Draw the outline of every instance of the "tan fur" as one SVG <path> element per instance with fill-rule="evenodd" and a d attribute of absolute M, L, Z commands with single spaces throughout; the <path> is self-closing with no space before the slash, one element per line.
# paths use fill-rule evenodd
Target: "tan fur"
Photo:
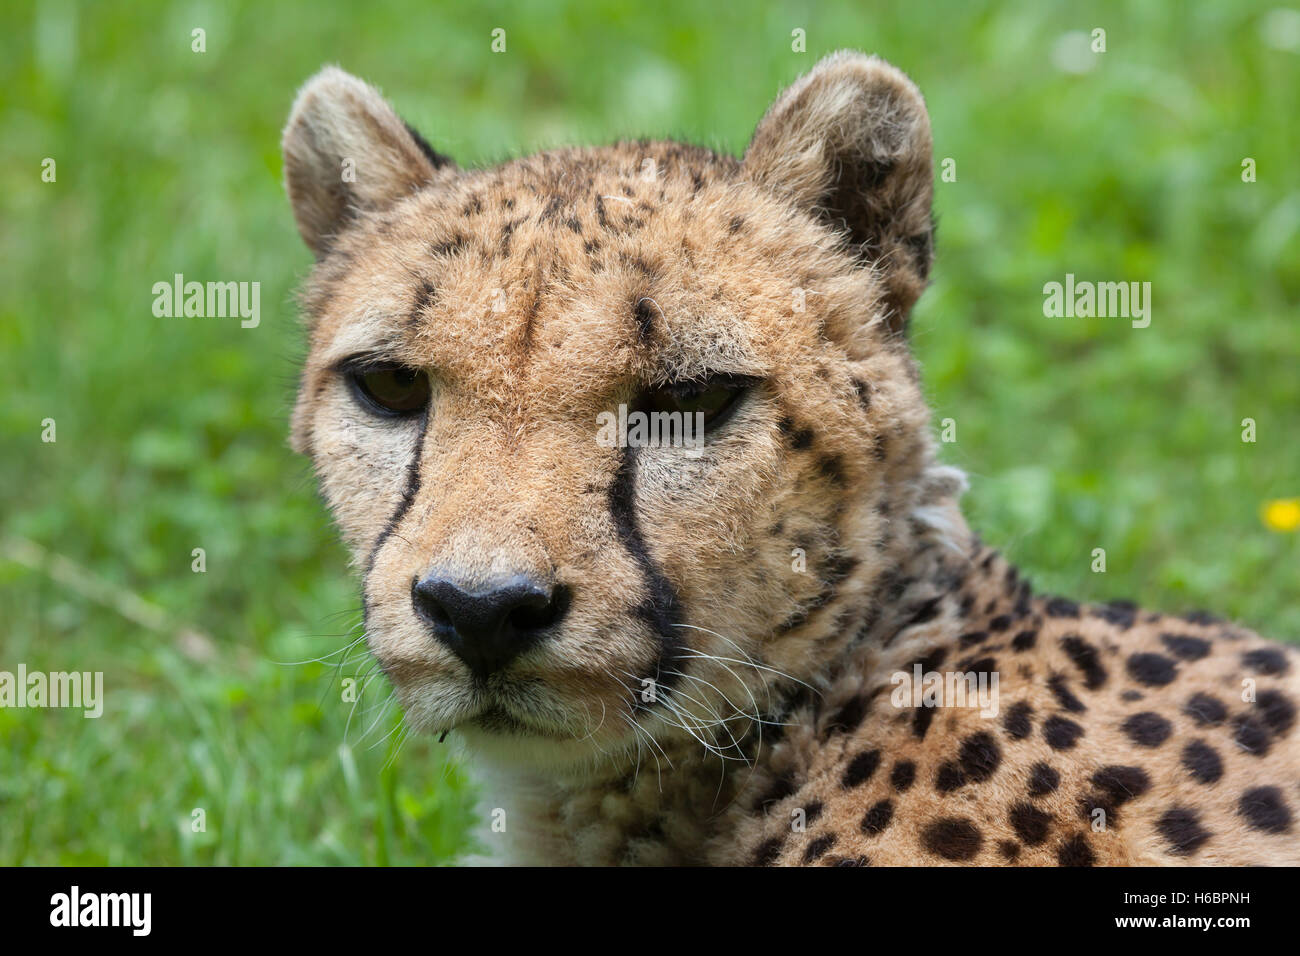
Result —
<path fill-rule="evenodd" d="M 760 124 L 742 162 L 670 141 L 548 152 L 483 170 L 460 170 L 419 142 L 371 88 L 331 68 L 303 88 L 285 131 L 286 181 L 301 232 L 320 260 L 303 294 L 311 345 L 293 421 L 294 446 L 312 457 L 325 496 L 362 573 L 368 642 L 417 731 L 455 730 L 487 777 L 486 806 L 505 808 L 512 860 L 552 863 L 1271 863 L 1300 861 L 1291 814 L 1300 805 L 1295 653 L 1225 625 L 1048 603 L 972 537 L 957 508 L 963 477 L 937 463 L 905 324 L 930 268 L 930 131 L 922 97 L 901 73 L 877 59 L 845 52 L 826 59 L 779 98 Z M 412 612 L 411 583 L 430 568 L 451 564 L 477 580 L 516 571 L 571 588 L 574 601 L 556 634 L 489 679 L 476 681 Z M 596 443 L 596 416 L 662 383 L 723 372 L 762 380 L 697 459 L 676 448 L 608 449 Z M 971 709 L 895 707 L 890 678 L 923 657 L 945 669 L 997 671 L 1001 715 L 987 720 Z M 337 366 L 360 353 L 429 372 L 434 389 L 426 417 L 379 419 L 357 406 Z M 1149 711 L 1169 722 L 1168 738 L 1146 747 L 1120 728 L 1132 714 Z M 1183 752 L 1199 740 L 1223 765 L 1214 781 L 1193 782 Z M 1173 680 L 1150 687 L 1129 671 L 1134 653 L 1171 662 Z M 1196 691 L 1225 704 L 1225 720 L 1203 727 L 1183 711 Z M 1206 656 L 1186 661 L 1171 652 L 1162 634 L 1208 640 Z M 1044 731 L 1067 718 L 1083 731 L 1070 749 L 1053 748 Z M 1036 763 L 1060 775 L 1056 789 L 1028 795 Z M 1024 737 L 1007 715 L 1022 700 L 1034 708 Z M 1204 776 L 1215 762 L 1198 745 L 1195 765 Z M 645 678 L 657 680 L 658 701 L 641 699 Z M 357 181 L 338 178 L 351 157 Z"/>

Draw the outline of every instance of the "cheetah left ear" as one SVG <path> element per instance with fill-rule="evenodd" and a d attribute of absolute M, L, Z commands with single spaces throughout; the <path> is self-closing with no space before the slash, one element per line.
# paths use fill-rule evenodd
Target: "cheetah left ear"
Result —
<path fill-rule="evenodd" d="M 319 260 L 326 254 L 336 237 L 359 212 L 381 209 L 456 171 L 452 160 L 435 152 L 424 139 L 403 121 L 375 88 L 336 67 L 326 67 L 310 79 L 298 93 L 283 134 L 284 180 L 300 234 Z"/>
<path fill-rule="evenodd" d="M 855 252 L 881 270 L 890 327 L 903 331 L 911 308 L 925 287 L 933 254 L 931 132 L 922 94 L 902 72 L 880 59 L 852 51 L 843 51 L 827 56 L 780 95 L 758 125 L 742 164 L 750 179 L 773 189 L 845 233 Z"/>

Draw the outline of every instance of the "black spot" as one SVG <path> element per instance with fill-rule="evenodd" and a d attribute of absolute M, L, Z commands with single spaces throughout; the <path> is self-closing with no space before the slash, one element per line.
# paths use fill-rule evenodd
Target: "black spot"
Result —
<path fill-rule="evenodd" d="M 1037 846 L 1046 841 L 1052 820 L 1050 815 L 1028 803 L 1019 803 L 1012 807 L 1009 816 L 1010 823 L 1016 834 L 1023 843 L 1029 846 Z"/>
<path fill-rule="evenodd" d="M 799 428 L 794 425 L 793 421 L 787 418 L 778 423 L 781 428 L 789 437 L 790 447 L 795 450 L 805 450 L 813 444 L 814 432 L 808 428 Z"/>
<path fill-rule="evenodd" d="M 1010 628 L 1013 620 L 1010 615 L 1003 614 L 992 618 L 989 622 L 989 629 L 994 632 L 1001 632 Z"/>
<path fill-rule="evenodd" d="M 893 815 L 893 807 L 891 802 L 887 799 L 874 804 L 865 814 L 861 822 L 861 829 L 864 834 L 873 835 L 881 833 L 889 824 Z"/>
<path fill-rule="evenodd" d="M 1186 745 L 1182 753 L 1182 763 L 1194 780 L 1202 784 L 1211 784 L 1219 780 L 1223 773 L 1223 763 L 1218 753 L 1202 740 L 1194 740 Z"/>
<path fill-rule="evenodd" d="M 1123 630 L 1130 628 L 1135 622 L 1137 611 L 1136 606 L 1130 601 L 1113 601 L 1101 606 L 1090 609 L 1092 614 Z"/>
<path fill-rule="evenodd" d="M 928 851 L 945 859 L 958 861 L 971 859 L 976 856 L 982 847 L 983 839 L 979 829 L 967 818 L 943 818 L 926 825 L 921 836 L 921 844 Z"/>
<path fill-rule="evenodd" d="M 756 809 L 760 809 L 765 812 L 772 805 L 792 795 L 797 789 L 793 774 L 787 773 L 776 778 L 769 787 L 759 798 L 755 805 Z"/>
<path fill-rule="evenodd" d="M 1057 790 L 1060 783 L 1060 773 L 1044 762 L 1037 762 L 1031 769 L 1031 774 L 1028 792 L 1030 796 L 1038 797 Z"/>
<path fill-rule="evenodd" d="M 860 404 L 864 411 L 869 410 L 871 405 L 871 388 L 869 384 L 859 379 L 853 379 L 851 383 Z"/>
<path fill-rule="evenodd" d="M 1049 617 L 1060 618 L 1077 618 L 1079 614 L 1079 607 L 1076 602 L 1060 597 L 1053 597 L 1045 604 L 1045 612 Z"/>
<path fill-rule="evenodd" d="M 1156 828 L 1169 844 L 1169 853 L 1178 856 L 1189 856 L 1195 853 L 1212 835 L 1202 827 L 1195 811 L 1185 808 L 1174 808 L 1165 812 L 1157 822 Z"/>
<path fill-rule="evenodd" d="M 935 787 L 940 793 L 947 793 L 959 788 L 966 782 L 960 767 L 953 761 L 946 761 L 936 770 Z"/>
<path fill-rule="evenodd" d="M 1248 825 L 1253 829 L 1274 834 L 1286 832 L 1290 829 L 1292 817 L 1291 812 L 1283 800 L 1282 791 L 1277 786 L 1263 786 L 1250 789 L 1241 796 L 1238 806 L 1239 813 L 1246 818 Z"/>
<path fill-rule="evenodd" d="M 962 634 L 959 638 L 959 642 L 962 648 L 970 647 L 981 643 L 987 639 L 989 635 L 987 631 L 975 631 Z"/>
<path fill-rule="evenodd" d="M 1021 848 L 1017 842 L 1009 840 L 1003 840 L 998 843 L 997 849 L 1000 855 L 1009 862 L 1015 861 L 1020 856 Z"/>
<path fill-rule="evenodd" d="M 925 737 L 934 716 L 934 708 L 924 707 L 915 708 L 912 725 L 912 733 L 915 738 L 922 739 Z"/>
<path fill-rule="evenodd" d="M 783 838 L 771 838 L 760 844 L 755 853 L 754 866 L 772 866 L 780 854 L 783 844 Z"/>
<path fill-rule="evenodd" d="M 1043 736 L 1049 746 L 1056 750 L 1066 750 L 1071 749 L 1076 745 L 1078 740 L 1084 733 L 1083 727 L 1071 720 L 1054 714 L 1043 723 Z"/>
<path fill-rule="evenodd" d="M 1117 763 L 1111 763 L 1098 770 L 1091 777 L 1092 786 L 1098 788 L 1114 799 L 1115 803 L 1121 804 L 1140 796 L 1151 789 L 1151 778 L 1147 777 L 1147 772 L 1139 767 L 1122 766 Z"/>
<path fill-rule="evenodd" d="M 867 782 L 874 773 L 879 764 L 881 754 L 879 750 L 870 750 L 859 754 L 853 759 L 845 770 L 842 777 L 842 786 L 846 789 L 857 787 Z"/>
<path fill-rule="evenodd" d="M 1210 653 L 1211 645 L 1208 640 L 1188 635 L 1164 633 L 1160 636 L 1162 642 L 1170 652 L 1180 659 L 1191 661 L 1202 659 Z"/>
<path fill-rule="evenodd" d="M 1085 837 L 1079 834 L 1060 844 L 1057 851 L 1058 865 L 1065 867 L 1089 867 L 1094 865 L 1096 858 Z"/>
<path fill-rule="evenodd" d="M 739 232 L 745 226 L 745 216 L 737 215 L 730 220 L 728 227 L 729 233 L 734 234 Z"/>
<path fill-rule="evenodd" d="M 911 787 L 915 779 L 916 767 L 912 761 L 900 761 L 894 767 L 891 773 L 890 781 L 894 788 L 900 792 L 905 792 Z"/>
<path fill-rule="evenodd" d="M 901 627 L 907 627 L 927 622 L 933 619 L 938 613 L 942 599 L 942 595 L 928 599 L 914 608 L 906 622 Z"/>
<path fill-rule="evenodd" d="M 426 278 L 422 278 L 416 290 L 408 322 L 415 323 L 419 321 L 436 295 L 436 290 L 433 284 Z"/>
<path fill-rule="evenodd" d="M 983 672 L 992 673 L 996 668 L 996 660 L 990 656 L 976 657 L 972 655 L 956 663 L 955 667 L 957 671 L 977 674 Z"/>
<path fill-rule="evenodd" d="M 1096 771 L 1090 778 L 1090 782 L 1105 798 L 1103 802 L 1112 806 L 1117 806 L 1142 795 L 1150 789 L 1150 778 L 1144 770 L 1136 766 L 1114 765 L 1107 765 Z"/>
<path fill-rule="evenodd" d="M 1086 710 L 1086 706 L 1071 692 L 1065 679 L 1060 675 L 1054 675 L 1048 681 L 1048 687 L 1055 697 L 1059 705 L 1069 712 L 1082 712 Z"/>
<path fill-rule="evenodd" d="M 1035 646 L 1038 634 L 1036 630 L 1023 630 L 1016 634 L 1011 643 L 1014 650 L 1019 651 L 1027 651 Z"/>
<path fill-rule="evenodd" d="M 636 303 L 634 309 L 634 315 L 637 325 L 639 339 L 643 342 L 651 340 L 654 332 L 654 322 L 655 310 L 650 300 L 646 297 L 641 297 Z"/>
<path fill-rule="evenodd" d="M 1190 623 L 1206 626 L 1220 623 L 1221 619 L 1212 614 L 1203 610 L 1189 612 L 1182 615 L 1182 619 Z"/>
<path fill-rule="evenodd" d="M 468 242 L 466 236 L 458 233 L 446 239 L 430 244 L 429 249 L 431 255 L 437 257 L 453 255 L 463 250 Z"/>
<path fill-rule="evenodd" d="M 1019 587 L 1015 604 L 1013 608 L 1014 613 L 1022 618 L 1027 617 L 1031 614 L 1033 593 L 1031 585 L 1028 580 L 1022 580 Z"/>
<path fill-rule="evenodd" d="M 1172 726 L 1167 719 L 1153 712 L 1148 711 L 1131 715 L 1121 724 L 1121 729 L 1137 745 L 1147 747 L 1158 747 L 1166 741 L 1172 732 Z"/>
<path fill-rule="evenodd" d="M 958 757 L 961 769 L 965 777 L 970 781 L 981 782 L 993 775 L 1001 761 L 1001 750 L 993 737 L 985 732 L 979 732 L 969 737 L 961 746 Z"/>
<path fill-rule="evenodd" d="M 1177 673 L 1174 661 L 1162 655 L 1153 653 L 1138 653 L 1129 657 L 1126 665 L 1129 675 L 1139 683 L 1149 686 L 1164 686 L 1173 681 Z"/>
<path fill-rule="evenodd" d="M 1189 699 L 1184 708 L 1184 713 L 1191 717 L 1201 726 L 1213 726 L 1222 723 L 1227 715 L 1227 710 L 1224 704 L 1215 698 L 1199 691 Z"/>
<path fill-rule="evenodd" d="M 1095 646 L 1085 641 L 1076 633 L 1061 638 L 1062 649 L 1070 660 L 1083 673 L 1085 686 L 1092 691 L 1100 688 L 1107 680 L 1107 672 L 1100 662 L 1100 658 Z"/>
<path fill-rule="evenodd" d="M 1086 820 L 1091 820 L 1094 812 L 1099 808 L 1104 812 L 1106 826 L 1118 825 L 1119 809 L 1123 804 L 1144 794 L 1150 787 L 1150 780 L 1145 771 L 1138 767 L 1118 765 L 1109 765 L 1099 769 L 1090 778 L 1093 791 L 1079 799 L 1080 815 Z"/>
<path fill-rule="evenodd" d="M 825 456 L 818 460 L 818 468 L 823 477 L 837 485 L 844 483 L 843 460 L 840 456 Z"/>
<path fill-rule="evenodd" d="M 1241 714 L 1233 718 L 1234 732 L 1234 741 L 1244 751 L 1254 756 L 1262 756 L 1266 754 L 1271 746 L 1267 727 L 1258 719 L 1252 715 L 1246 714 Z"/>
<path fill-rule="evenodd" d="M 810 842 L 805 850 L 803 857 L 803 863 L 809 864 L 815 861 L 827 852 L 836 843 L 837 837 L 833 832 L 819 837 Z"/>
<path fill-rule="evenodd" d="M 1270 689 L 1259 693 L 1257 703 L 1261 718 L 1275 735 L 1282 736 L 1293 726 L 1296 716 L 1296 705 L 1280 691 Z"/>
<path fill-rule="evenodd" d="M 867 709 L 867 697 L 863 694 L 858 694 L 845 703 L 833 717 L 823 731 L 823 736 L 827 737 L 836 733 L 851 733 L 859 727 L 865 717 Z"/>
<path fill-rule="evenodd" d="M 823 809 L 823 804 L 818 801 L 814 801 L 804 808 L 805 818 L 805 823 L 810 824 L 814 822 L 821 816 Z"/>
<path fill-rule="evenodd" d="M 1286 672 L 1288 668 L 1288 663 L 1285 656 L 1281 650 L 1274 648 L 1259 648 L 1242 654 L 1241 660 L 1245 666 L 1259 673 L 1270 675 L 1280 675 Z"/>
<path fill-rule="evenodd" d="M 1022 701 L 1015 704 L 1009 709 L 1004 719 L 1004 726 L 1009 736 L 1014 740 L 1022 740 L 1029 736 L 1032 731 L 1031 719 L 1033 714 L 1033 708 L 1027 703 Z"/>
<path fill-rule="evenodd" d="M 564 204 L 564 197 L 558 194 L 551 196 L 538 218 L 539 223 L 546 222 L 558 217 L 558 215 Z"/>
<path fill-rule="evenodd" d="M 1019 574 L 1018 569 L 1013 565 L 1008 565 L 1004 575 L 1004 591 L 1009 594 L 1015 593 L 1017 589 Z"/>
<path fill-rule="evenodd" d="M 1132 689 L 1128 689 L 1121 692 L 1120 697 L 1124 702 L 1136 702 L 1144 699 L 1144 695 L 1140 692 Z"/>
<path fill-rule="evenodd" d="M 870 862 L 868 857 L 864 855 L 854 857 L 838 857 L 834 859 L 834 866 L 839 867 L 864 867 L 869 866 Z"/>

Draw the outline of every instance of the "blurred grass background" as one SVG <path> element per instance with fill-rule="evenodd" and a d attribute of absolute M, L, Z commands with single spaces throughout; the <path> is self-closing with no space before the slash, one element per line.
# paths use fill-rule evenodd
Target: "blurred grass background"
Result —
<path fill-rule="evenodd" d="M 549 145 L 667 134 L 738 153 L 771 97 L 823 53 L 845 46 L 879 53 L 908 71 L 929 98 L 938 159 L 955 159 L 957 181 L 936 183 L 939 264 L 912 326 L 936 413 L 958 427 L 945 456 L 971 473 L 970 520 L 1025 567 L 1041 588 L 1091 599 L 1130 597 L 1167 611 L 1209 607 L 1275 636 L 1300 640 L 1299 535 L 1271 530 L 1259 519 L 1263 501 L 1300 495 L 1300 135 L 1300 14 L 1268 2 L 1099 4 L 1086 13 L 1057 3 L 837 3 L 701 6 L 689 0 L 585 4 L 124 3 L 7 2 L 1 35 L 0 362 L 7 383 L 0 416 L 0 670 L 104 670 L 108 705 L 98 721 L 73 712 L 0 709 L 0 863 L 422 863 L 446 861 L 470 846 L 473 793 L 465 773 L 433 742 L 414 739 L 395 755 L 397 717 L 383 710 L 351 722 L 338 679 L 361 676 L 366 662 L 283 665 L 339 650 L 359 618 L 355 590 L 305 465 L 284 441 L 300 342 L 291 291 L 309 265 L 281 191 L 278 133 L 298 84 L 330 61 L 379 84 L 413 125 L 463 164 L 487 163 Z M 1152 326 L 1134 330 L 1125 319 L 1044 319 L 1042 288 L 1072 271 L 1079 279 L 1151 281 Z M 237 319 L 155 319 L 150 287 L 180 272 L 189 279 L 261 282 L 261 327 L 242 330 Z M 95 601 L 96 589 L 139 596 L 153 608 L 122 614 Z M 373 683 L 356 712 L 383 702 L 387 690 Z M 1257 421 L 1258 442 L 1240 441 L 1242 418 Z M 490 52 L 491 30 L 506 29 L 507 52 Z M 1242 183 L 1242 158 L 1257 161 L 1258 182 Z M 1096 547 L 1107 550 L 1107 573 L 1089 571 Z M 57 443 L 39 440 L 44 418 L 56 419 Z M 1088 49 L 1093 28 L 1106 30 L 1106 53 Z M 57 182 L 41 182 L 43 158 L 57 160 Z M 206 549 L 206 574 L 191 571 L 192 549 Z M 807 52 L 791 52 L 793 29 L 806 30 Z M 206 53 L 191 51 L 193 28 L 206 30 Z M 206 811 L 206 832 L 192 832 L 193 810 Z"/>

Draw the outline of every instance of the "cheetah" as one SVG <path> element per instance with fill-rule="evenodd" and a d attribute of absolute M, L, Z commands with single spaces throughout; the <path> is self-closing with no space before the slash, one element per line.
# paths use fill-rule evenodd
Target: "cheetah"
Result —
<path fill-rule="evenodd" d="M 964 475 L 939 461 L 907 326 L 934 259 L 931 136 L 925 101 L 905 74 L 877 58 L 845 51 L 824 58 L 774 100 L 740 159 L 670 140 L 551 150 L 480 169 L 461 169 L 405 123 L 372 86 L 327 67 L 299 91 L 283 136 L 285 183 L 297 227 L 316 260 L 300 296 L 309 345 L 291 425 L 293 447 L 308 457 L 360 577 L 367 642 L 414 731 L 452 739 L 482 775 L 484 800 L 507 825 L 488 842 L 510 863 L 615 865 L 1107 865 L 1299 864 L 1300 746 L 1296 733 L 1297 651 L 1204 613 L 1170 617 L 1121 602 L 1089 605 L 1033 592 L 1029 580 L 972 532 L 959 511 Z M 598 441 L 599 421 L 613 412 L 688 416 L 703 427 L 702 442 Z"/>

